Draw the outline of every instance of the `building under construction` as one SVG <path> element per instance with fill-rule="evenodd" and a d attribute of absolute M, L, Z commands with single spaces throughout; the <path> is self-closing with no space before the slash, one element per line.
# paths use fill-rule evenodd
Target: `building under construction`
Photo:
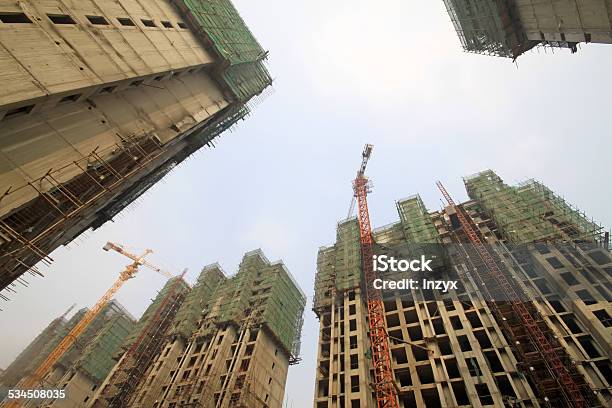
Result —
<path fill-rule="evenodd" d="M 34 368 L 33 364 L 33 360 L 38 357 L 49 344 L 57 344 L 64 329 L 69 322 L 65 317 L 73 310 L 75 304 L 61 316 L 55 319 L 41 332 L 37 336 L 13 361 L 4 371 L 0 379 L 0 387 L 8 389 L 17 384 L 21 378 L 30 375 Z"/>
<path fill-rule="evenodd" d="M 400 221 L 373 231 L 373 253 L 391 255 L 397 258 L 416 259 L 423 254 L 433 261 L 430 279 L 457 280 L 457 288 L 446 292 L 436 289 L 382 290 L 386 339 L 392 376 L 395 405 L 399 407 L 608 407 L 612 405 L 612 306 L 612 259 L 609 249 L 609 234 L 542 184 L 532 180 L 516 186 L 508 186 L 491 170 L 464 179 L 470 200 L 457 205 L 439 184 L 450 205 L 441 211 L 428 211 L 418 195 L 396 202 Z M 336 244 L 319 249 L 313 309 L 320 322 L 314 408 L 382 407 L 377 402 L 368 317 L 368 303 L 364 282 L 359 221 L 353 218 L 338 223 Z M 405 273 L 381 273 L 383 279 L 409 278 Z"/>
<path fill-rule="evenodd" d="M 142 408 L 217 407 L 273 408 L 282 406 L 288 367 L 298 362 L 302 319 L 306 298 L 282 262 L 270 263 L 259 249 L 245 254 L 236 275 L 227 277 L 217 263 L 205 267 L 192 290 L 177 298 L 171 290 L 162 293 L 145 315 L 155 316 L 140 323 L 138 334 L 134 333 L 126 344 L 126 350 L 87 407 L 94 408 L 138 407 Z"/>
<path fill-rule="evenodd" d="M 24 403 L 26 407 L 72 408 L 81 407 L 93 394 L 115 364 L 113 357 L 134 325 L 134 318 L 116 301 L 112 300 L 78 338 L 74 345 L 54 364 L 50 371 L 40 383 L 41 389 L 65 389 L 66 398 L 51 400 L 31 400 Z M 67 321 L 63 315 L 52 322 L 15 360 L 7 369 L 2 379 L 2 386 L 8 389 L 15 388 L 18 381 L 32 373 L 81 319 L 88 309 L 80 309 Z"/>
<path fill-rule="evenodd" d="M 76 2 L 24 0 L 0 2 L 0 149 L 0 289 L 11 291 L 24 272 L 38 273 L 34 265 L 40 261 L 50 262 L 49 253 L 59 246 L 68 243 L 85 230 L 101 226 L 197 150 L 212 143 L 220 134 L 248 115 L 250 107 L 273 82 L 264 64 L 267 54 L 252 35 L 230 0 L 157 0 L 118 2 L 114 0 L 84 0 Z"/>
<path fill-rule="evenodd" d="M 127 338 L 116 357 L 118 361 L 87 405 L 102 407 L 121 407 L 126 406 L 134 391 L 157 355 L 161 352 L 166 336 L 170 329 L 179 309 L 190 294 L 190 287 L 180 276 L 169 280 L 146 310 L 136 326 Z"/>
<path fill-rule="evenodd" d="M 612 0 L 552 0 L 548 1 L 526 0 L 444 0 L 447 9 L 464 50 L 468 52 L 491 55 L 516 59 L 520 55 L 538 45 L 567 48 L 576 53 L 578 43 L 612 43 Z"/>

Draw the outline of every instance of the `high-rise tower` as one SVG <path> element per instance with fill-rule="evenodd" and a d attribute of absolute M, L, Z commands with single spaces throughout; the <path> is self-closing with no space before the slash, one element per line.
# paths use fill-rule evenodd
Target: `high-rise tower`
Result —
<path fill-rule="evenodd" d="M 121 359 L 90 404 L 90 408 L 132 407 L 137 408 L 207 408 L 211 407 L 226 408 L 282 408 L 286 380 L 289 366 L 298 363 L 303 311 L 307 300 L 283 262 L 270 262 L 259 249 L 244 255 L 237 274 L 227 278 L 217 263 L 204 268 L 195 286 L 185 298 L 170 324 L 164 331 L 155 334 L 156 350 L 151 358 L 141 359 L 130 365 L 134 369 L 124 370 Z"/>
<path fill-rule="evenodd" d="M 64 390 L 66 395 L 61 398 L 41 398 L 22 401 L 24 407 L 64 408 L 79 407 L 86 403 L 114 365 L 114 355 L 134 325 L 134 318 L 117 300 L 111 300 L 83 333 L 78 336 L 76 341 L 52 367 L 46 376 L 40 380 L 41 388 Z M 88 309 L 81 309 L 66 321 L 63 317 L 52 322 L 15 360 L 10 366 L 6 376 L 2 380 L 2 386 L 8 389 L 17 389 L 17 384 L 21 379 L 30 375 L 81 319 Z"/>
<path fill-rule="evenodd" d="M 35 264 L 41 260 L 49 261 L 48 254 L 89 228 L 97 228 L 134 200 L 195 151 L 212 143 L 214 139 L 249 113 L 249 102 L 273 82 L 263 63 L 268 54 L 257 42 L 229 0 L 156 0 L 120 2 L 112 0 L 86 0 L 75 2 L 25 0 L 18 2 L 0 1 L 0 257 L 0 289 L 5 288 L 27 271 L 35 273 Z"/>
<path fill-rule="evenodd" d="M 515 59 L 523 53 L 538 45 L 568 48 L 575 52 L 579 43 L 612 43 L 612 0 L 555 0 L 545 1 L 523 0 L 443 0 L 465 51 L 511 58 Z"/>
<path fill-rule="evenodd" d="M 418 277 L 417 289 L 383 289 L 386 328 L 399 404 L 404 407 L 470 407 L 493 406 L 530 407 L 608 407 L 612 397 L 611 339 L 612 257 L 609 250 L 609 234 L 539 182 L 529 181 L 518 186 L 508 186 L 493 172 L 487 171 L 464 179 L 471 200 L 430 213 L 417 195 L 396 202 L 400 221 L 373 231 L 374 254 L 392 256 L 398 259 L 431 259 L 432 271 L 419 276 L 411 272 L 379 272 L 383 280 L 392 281 Z M 320 326 L 314 404 L 314 408 L 375 407 L 371 358 L 357 220 L 349 219 L 338 224 L 336 244 L 319 249 L 313 309 L 320 321 Z M 445 282 L 456 281 L 457 288 L 424 288 L 420 278 Z M 468 230 L 474 232 L 489 255 L 486 260 L 468 235 Z M 519 298 L 509 298 L 509 292 L 518 293 Z"/>

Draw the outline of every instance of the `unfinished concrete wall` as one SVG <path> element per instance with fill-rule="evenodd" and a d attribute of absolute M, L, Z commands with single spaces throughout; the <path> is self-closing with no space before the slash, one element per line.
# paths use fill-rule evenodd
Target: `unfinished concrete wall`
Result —
<path fill-rule="evenodd" d="M 114 85 L 112 91 L 102 93 L 98 90 L 78 94 L 73 101 L 57 103 L 55 107 L 20 118 L 4 120 L 0 137 L 0 184 L 17 190 L 4 199 L 0 215 L 4 215 L 37 197 L 39 193 L 48 191 L 82 173 L 95 159 L 91 156 L 93 151 L 102 160 L 111 160 L 128 140 L 140 140 L 144 137 L 155 137 L 161 144 L 165 144 L 190 128 L 207 119 L 228 105 L 219 88 L 205 71 L 196 70 L 192 73 L 188 72 L 160 77 L 143 79 L 141 83 L 125 83 Z M 41 180 L 51 169 L 56 170 L 50 179 Z M 34 187 L 27 186 L 29 182 L 34 182 Z"/>
<path fill-rule="evenodd" d="M 61 97 L 79 92 L 83 93 L 85 89 L 102 85 L 211 63 L 214 59 L 185 23 L 182 15 L 166 0 L 118 2 L 109 0 L 97 1 L 87 0 L 67 3 L 60 1 L 20 1 L 1 0 L 0 5 L 0 28 L 2 32 L 0 54 L 3 69 L 0 78 L 7 86 L 0 90 L 0 111 L 22 106 L 24 101 L 37 102 L 48 96 L 58 96 L 47 101 L 56 103 Z M 37 105 L 35 110 L 44 110 L 45 106 Z"/>
<path fill-rule="evenodd" d="M 573 52 L 577 51 L 577 44 L 583 42 L 612 43 L 612 0 L 551 0 L 547 1 L 529 0 L 512 0 L 508 1 L 492 0 L 443 0 L 463 48 L 468 52 L 506 57 L 515 59 L 535 46 L 542 45 L 557 47 L 570 48 Z"/>
<path fill-rule="evenodd" d="M 482 287 L 491 285 L 477 273 L 483 265 L 475 261 L 476 253 L 466 247 L 467 238 L 453 219 L 457 217 L 452 208 L 426 214 L 406 211 L 412 204 L 401 199 L 397 205 L 402 221 L 373 231 L 375 254 L 385 254 L 422 247 L 424 243 L 443 244 L 448 256 L 431 274 L 437 279 L 459 281 L 456 291 L 422 290 L 382 291 L 391 360 L 400 407 L 471 407 L 494 406 L 538 407 L 553 403 L 557 406 L 565 406 L 555 381 L 549 383 L 550 373 L 532 353 L 525 355 L 507 329 L 508 322 L 499 318 Z M 517 188 L 530 199 L 516 200 L 511 192 L 500 193 L 493 173 L 484 172 L 482 177 L 466 179 L 471 196 L 483 198 L 467 202 L 462 206 L 487 243 L 508 268 L 506 272 L 523 293 L 530 293 L 528 303 L 534 306 L 542 319 L 537 321 L 558 342 L 563 361 L 576 369 L 575 379 L 588 397 L 587 406 L 608 406 L 611 398 L 612 374 L 610 336 L 612 328 L 611 289 L 612 257 L 601 246 L 600 229 L 593 229 L 591 222 L 549 193 L 537 197 L 528 189 L 534 186 L 528 183 Z M 360 262 L 358 252 L 352 260 L 345 259 L 347 246 L 353 245 L 354 237 L 346 234 L 347 222 L 339 224 L 336 244 L 320 249 L 315 289 L 314 310 L 320 321 L 314 408 L 374 406 L 367 320 L 367 303 L 359 284 L 346 288 L 346 266 Z M 545 245 L 513 246 L 507 237 L 520 238 L 542 235 L 554 240 Z M 540 223 L 549 223 L 556 228 L 556 235 L 549 229 L 542 227 Z M 408 277 L 400 274 L 385 274 L 388 279 Z M 556 212 L 547 207 L 546 199 L 554 203 Z M 489 217 L 487 207 L 496 215 L 495 219 Z"/>
<path fill-rule="evenodd" d="M 66 398 L 41 403 L 39 406 L 46 408 L 82 408 L 92 396 L 99 384 L 94 381 L 90 377 L 79 371 L 74 371 L 67 375 L 63 378 L 64 382 L 61 388 L 66 392 Z"/>
<path fill-rule="evenodd" d="M 559 0 L 547 1 L 525 0 L 516 0 L 516 10 L 526 36 L 529 40 L 561 42 L 579 42 L 612 43 L 612 0 Z"/>
<path fill-rule="evenodd" d="M 270 263 L 260 249 L 245 254 L 237 274 L 230 278 L 224 278 L 217 264 L 204 268 L 201 276 L 208 285 L 196 286 L 192 292 L 200 293 L 195 298 L 186 301 L 185 313 L 179 312 L 176 328 L 150 370 L 129 406 L 141 408 L 167 408 L 183 406 L 218 407 L 282 407 L 288 366 L 298 362 L 299 342 L 301 327 L 301 317 L 305 303 L 305 298 L 282 262 Z M 190 311 L 195 304 L 202 304 L 196 325 L 185 321 L 193 319 Z M 214 279 L 216 284 L 210 285 Z"/>
<path fill-rule="evenodd" d="M 89 228 L 97 228 L 139 197 L 177 165 L 249 114 L 248 101 L 272 84 L 272 80 L 263 63 L 268 54 L 257 42 L 230 1 L 133 0 L 120 2 L 111 0 L 69 2 L 56 0 L 15 2 L 0 0 L 0 80 L 8 85 L 0 91 L 0 184 L 4 193 L 0 213 L 0 291 L 27 272 L 36 275 L 36 262 L 51 262 L 48 254 Z"/>
<path fill-rule="evenodd" d="M 126 406 L 134 398 L 137 388 L 147 379 L 147 373 L 153 369 L 153 364 L 157 355 L 162 351 L 165 343 L 166 336 L 172 328 L 172 323 L 187 294 L 191 291 L 189 285 L 179 276 L 170 279 L 156 297 L 135 326 L 128 335 L 114 357 L 118 359 L 118 363 L 111 369 L 109 374 L 103 378 L 103 382 L 86 406 L 98 408 L 108 407 L 117 408 Z"/>
<path fill-rule="evenodd" d="M 181 306 L 167 335 L 167 340 L 161 351 L 156 357 L 146 377 L 142 382 L 142 386 L 138 387 L 131 401 L 132 407 L 151 407 L 156 403 L 160 404 L 160 400 L 166 393 L 168 386 L 172 381 L 178 362 L 187 349 L 189 340 L 199 326 L 199 322 L 204 311 L 208 310 L 215 305 L 215 293 L 227 278 L 218 264 L 213 264 L 204 267 L 196 284 L 190 292 Z"/>
<path fill-rule="evenodd" d="M 66 319 L 62 318 L 57 318 L 52 321 L 14 360 L 0 375 L 0 387 L 8 389 L 16 384 L 22 378 L 28 375 L 32 369 L 31 364 L 33 359 L 38 356 L 53 338 L 57 336 L 59 332 L 67 323 Z"/>

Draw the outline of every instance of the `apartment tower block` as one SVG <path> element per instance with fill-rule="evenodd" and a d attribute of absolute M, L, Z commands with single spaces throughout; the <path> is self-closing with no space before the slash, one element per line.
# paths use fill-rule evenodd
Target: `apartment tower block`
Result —
<path fill-rule="evenodd" d="M 91 408 L 131 407 L 148 408 L 210 407 L 235 408 L 282 407 L 287 373 L 290 365 L 298 363 L 303 312 L 306 298 L 282 262 L 270 262 L 259 249 L 244 255 L 237 274 L 228 278 L 218 264 L 209 265 L 203 269 L 195 286 L 186 296 L 160 341 L 154 357 L 138 364 L 138 372 L 125 380 L 115 381 L 119 374 L 111 373 L 89 406 Z M 119 371 L 120 363 L 114 370 Z M 116 395 L 124 395 L 120 400 Z"/>
<path fill-rule="evenodd" d="M 443 0 L 464 50 L 468 52 L 491 55 L 516 59 L 520 55 L 538 45 L 568 48 L 576 53 L 578 43 L 612 43 L 612 0 L 556 0 L 544 1 L 522 0 Z"/>
<path fill-rule="evenodd" d="M 391 363 L 400 407 L 574 407 L 606 407 L 612 402 L 611 333 L 612 259 L 609 249 L 609 234 L 539 182 L 531 180 L 518 186 L 508 186 L 491 170 L 464 179 L 470 201 L 438 211 L 428 211 L 418 195 L 396 202 L 400 221 L 373 231 L 374 253 L 404 259 L 418 259 L 422 253 L 432 260 L 433 272 L 429 272 L 428 279 L 457 281 L 457 288 L 446 292 L 441 289 L 382 290 Z M 319 249 L 313 309 L 320 322 L 314 408 L 364 408 L 376 406 L 368 329 L 368 315 L 361 271 L 360 239 L 357 219 L 349 219 L 338 223 L 336 244 Z M 499 267 L 498 276 L 494 276 L 475 248 L 457 214 L 457 209 L 467 218 Z M 410 274 L 379 272 L 383 279 L 413 278 Z M 518 301 L 508 301 L 508 291 L 522 293 Z M 511 282 L 509 286 L 497 285 L 500 280 Z M 566 375 L 559 377 L 556 363 Z M 531 332 L 542 333 L 542 338 L 535 338 Z M 515 311 L 525 310 L 526 317 Z"/>
<path fill-rule="evenodd" d="M 3 84 L 0 97 L 0 290 L 14 284 L 24 272 L 37 273 L 36 262 L 50 262 L 49 253 L 59 246 L 68 243 L 85 230 L 101 226 L 200 148 L 211 145 L 220 134 L 248 115 L 252 102 L 273 82 L 264 64 L 267 54 L 252 35 L 230 0 L 83 0 L 76 2 L 24 0 L 18 1 L 0 0 L 0 80 Z"/>
<path fill-rule="evenodd" d="M 53 366 L 46 376 L 41 380 L 42 388 L 64 390 L 65 398 L 26 400 L 22 403 L 24 407 L 61 408 L 82 407 L 91 397 L 115 364 L 114 357 L 119 348 L 134 326 L 135 320 L 127 310 L 116 300 L 111 300 L 93 320 L 84 332 L 80 334 L 75 342 Z M 88 310 L 84 307 L 67 320 L 63 316 L 53 321 L 15 360 L 7 369 L 1 386 L 14 390 L 16 385 L 22 378 L 30 376 L 83 317 Z"/>

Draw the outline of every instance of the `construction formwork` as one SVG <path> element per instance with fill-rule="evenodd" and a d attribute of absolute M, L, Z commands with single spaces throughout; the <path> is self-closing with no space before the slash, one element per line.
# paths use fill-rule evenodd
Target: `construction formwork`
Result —
<path fill-rule="evenodd" d="M 415 289 L 382 291 L 392 367 L 400 407 L 470 407 L 493 406 L 524 407 L 605 407 L 612 401 L 612 345 L 610 340 L 612 285 L 612 258 L 602 245 L 598 234 L 560 235 L 545 244 L 534 240 L 532 235 L 517 236 L 513 245 L 502 232 L 514 226 L 498 227 L 481 198 L 470 195 L 472 201 L 433 212 L 418 210 L 423 202 L 411 196 L 410 211 L 400 212 L 400 222 L 372 230 L 376 253 L 400 254 L 408 260 L 415 243 L 443 244 L 444 261 L 434 272 L 435 279 L 457 280 L 457 288 L 448 291 Z M 319 250 L 313 309 L 320 321 L 320 327 L 314 402 L 315 408 L 376 406 L 372 395 L 371 354 L 367 333 L 367 301 L 359 283 L 348 289 L 339 290 L 334 284 L 336 253 L 343 247 L 339 226 L 336 244 Z M 471 228 L 484 244 L 487 261 L 457 220 L 459 211 L 469 221 Z M 581 216 L 568 216 L 563 228 L 566 232 L 572 222 L 576 231 L 591 225 Z M 415 236 L 405 231 L 408 217 L 412 217 L 412 231 L 424 231 Z M 408 278 L 406 274 L 381 273 L 387 279 Z M 547 198 L 553 193 L 538 186 L 531 186 Z M 541 200 L 532 206 L 547 206 Z M 473 185 L 465 181 L 469 192 Z"/>

